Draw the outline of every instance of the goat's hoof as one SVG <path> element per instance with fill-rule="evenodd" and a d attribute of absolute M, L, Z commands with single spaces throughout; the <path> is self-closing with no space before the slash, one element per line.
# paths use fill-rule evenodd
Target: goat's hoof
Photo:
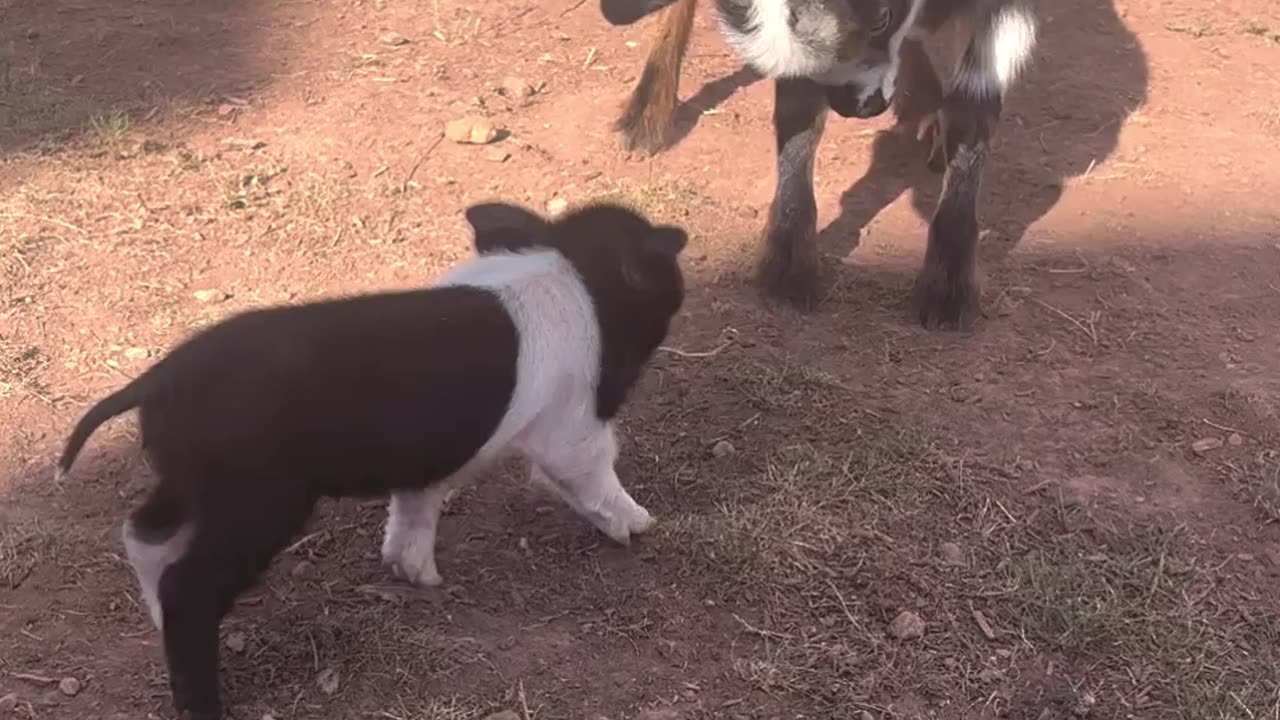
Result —
<path fill-rule="evenodd" d="M 766 251 L 757 268 L 757 282 L 767 296 L 781 300 L 802 311 L 813 310 L 819 302 L 820 271 L 812 229 L 806 232 L 777 227 L 770 227 L 766 241 Z"/>
<path fill-rule="evenodd" d="M 918 320 L 925 328 L 965 330 L 971 328 L 978 314 L 979 306 L 979 290 L 975 270 L 971 269 L 955 273 L 939 263 L 927 262 L 917 277 L 913 291 L 913 300 Z"/>

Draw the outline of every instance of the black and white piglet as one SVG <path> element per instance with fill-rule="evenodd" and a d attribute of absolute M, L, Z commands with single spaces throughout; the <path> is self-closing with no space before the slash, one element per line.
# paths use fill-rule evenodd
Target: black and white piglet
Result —
<path fill-rule="evenodd" d="M 220 620 L 306 522 L 318 498 L 391 494 L 383 556 L 403 576 L 421 585 L 440 583 L 434 556 L 436 528 L 446 493 L 514 451 L 530 460 L 533 475 L 609 536 L 622 544 L 650 527 L 654 518 L 624 490 L 614 469 L 617 452 L 612 421 L 684 300 L 678 257 L 688 239 L 682 228 L 654 225 L 633 211 L 613 205 L 587 206 L 552 222 L 514 205 L 490 202 L 466 210 L 479 256 L 457 267 L 427 290 L 369 295 L 246 312 L 196 334 L 124 388 L 90 408 L 70 435 L 57 472 L 66 473 L 94 429 L 116 415 L 138 407 L 143 446 L 159 482 L 123 526 L 124 545 L 154 623 L 162 633 L 174 702 L 181 718 L 219 719 L 218 643 Z"/>

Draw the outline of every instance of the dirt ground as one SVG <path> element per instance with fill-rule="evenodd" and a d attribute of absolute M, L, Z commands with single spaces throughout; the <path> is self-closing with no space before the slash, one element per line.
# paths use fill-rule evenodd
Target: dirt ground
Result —
<path fill-rule="evenodd" d="M 610 126 L 641 66 L 652 24 L 610 30 L 593 2 L 6 0 L 0 19 L 0 716 L 68 720 L 170 717 L 164 661 L 119 544 L 119 523 L 148 485 L 131 415 L 102 428 L 65 481 L 53 483 L 50 463 L 78 414 L 200 325 L 257 305 L 424 284 L 470 251 L 462 208 L 493 196 L 532 204 L 619 196 L 691 231 L 688 303 L 623 418 L 623 481 L 661 520 L 650 537 L 621 549 L 508 470 L 453 500 L 440 535 L 442 589 L 420 592 L 395 583 L 378 563 L 382 503 L 325 502 L 307 531 L 224 624 L 224 686 L 234 717 L 460 720 L 506 710 L 521 720 L 820 718 L 1280 718 L 1280 74 L 1280 10 L 1267 0 L 1046 2 L 1038 64 L 1009 101 L 983 198 L 984 316 L 971 333 L 925 332 L 905 306 L 939 179 L 924 169 L 922 149 L 889 132 L 892 120 L 829 122 L 816 177 L 828 283 L 821 307 L 806 315 L 762 301 L 750 276 L 773 183 L 772 88 L 740 68 L 703 9 L 682 88 L 681 143 L 656 157 L 624 154 Z M 442 141 L 443 124 L 465 115 L 486 116 L 509 133 L 488 147 Z"/>

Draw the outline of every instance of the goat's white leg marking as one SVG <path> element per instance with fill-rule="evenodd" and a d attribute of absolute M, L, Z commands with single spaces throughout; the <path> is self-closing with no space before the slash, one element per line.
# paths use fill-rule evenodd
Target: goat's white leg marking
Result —
<path fill-rule="evenodd" d="M 192 534 L 192 526 L 183 526 L 169 538 L 160 544 L 149 543 L 137 537 L 131 521 L 126 519 L 122 528 L 122 535 L 127 557 L 138 581 L 141 593 L 151 619 L 157 630 L 163 630 L 163 611 L 158 595 L 158 585 L 166 569 L 184 555 L 189 545 Z"/>
<path fill-rule="evenodd" d="M 382 550 L 383 561 L 389 564 L 396 575 L 420 586 L 439 586 L 442 582 L 435 559 L 435 549 L 439 519 L 446 501 L 457 487 L 458 481 L 451 479 L 431 485 L 423 490 L 395 492 L 391 494 L 387 524 Z"/>
<path fill-rule="evenodd" d="M 569 506 L 616 542 L 625 545 L 629 544 L 631 535 L 647 532 L 655 522 L 650 513 L 633 499 L 621 484 L 614 466 L 617 456 L 616 440 L 611 424 L 601 424 L 555 457 L 532 458 L 531 477 L 534 481 L 550 486 Z"/>

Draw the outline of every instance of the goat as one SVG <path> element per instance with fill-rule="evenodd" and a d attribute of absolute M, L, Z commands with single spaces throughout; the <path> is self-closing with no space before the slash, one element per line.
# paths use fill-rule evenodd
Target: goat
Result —
<path fill-rule="evenodd" d="M 688 238 L 678 226 L 655 226 L 629 209 L 608 205 L 589 206 L 550 222 L 517 205 L 485 203 L 466 210 L 479 257 L 455 268 L 430 288 L 247 311 L 194 335 L 120 390 L 94 405 L 73 429 L 57 466 L 65 474 L 94 430 L 112 417 L 138 407 L 142 442 L 159 482 L 123 525 L 123 541 L 154 625 L 162 633 L 174 705 L 182 720 L 217 720 L 223 711 L 217 682 L 220 620 L 304 526 L 319 498 L 391 495 L 383 555 L 399 574 L 421 585 L 439 584 L 433 547 L 446 493 L 517 450 L 531 461 L 531 479 L 543 483 L 611 538 L 624 545 L 655 521 L 622 487 L 614 467 L 617 451 L 613 420 L 684 300 L 678 257 Z"/>
<path fill-rule="evenodd" d="M 999 121 L 1004 97 L 1030 59 L 1037 39 L 1038 20 L 1023 0 L 715 0 L 720 31 L 732 49 L 755 71 L 774 80 L 777 184 L 768 217 L 757 279 L 767 293 L 807 310 L 818 300 L 819 270 L 813 178 L 815 156 L 829 108 L 842 117 L 872 118 L 884 113 L 896 100 L 917 105 L 919 134 L 932 140 L 929 167 L 944 172 L 942 193 L 929 227 L 927 248 L 912 291 L 918 320 L 926 327 L 968 327 L 976 318 L 980 301 L 977 271 L 978 195 L 990 143 Z M 658 150 L 666 143 L 674 121 L 680 72 L 698 0 L 601 0 L 602 14 L 611 25 L 626 25 L 666 8 L 655 43 L 616 127 L 628 149 Z M 921 81 L 929 86 L 900 91 L 901 67 L 904 60 L 924 70 Z M 931 52 L 932 40 L 961 39 L 951 63 Z"/>

